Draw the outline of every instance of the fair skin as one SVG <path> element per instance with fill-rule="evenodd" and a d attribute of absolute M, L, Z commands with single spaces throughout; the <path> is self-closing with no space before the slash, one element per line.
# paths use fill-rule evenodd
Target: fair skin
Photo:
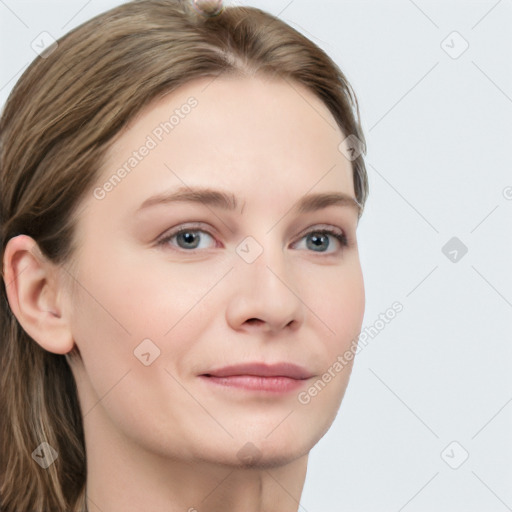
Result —
<path fill-rule="evenodd" d="M 298 400 L 347 349 L 360 332 L 364 311 L 364 287 L 356 240 L 358 214 L 350 200 L 301 214 L 292 207 L 307 194 L 338 193 L 355 198 L 351 164 L 337 148 L 344 137 L 326 106 L 305 87 L 284 80 L 225 77 L 192 81 L 149 106 L 135 119 L 110 150 L 97 186 L 102 186 L 158 126 L 193 95 L 199 103 L 129 174 L 100 200 L 91 193 L 84 198 L 76 233 L 79 249 L 65 270 L 46 261 L 31 238 L 21 235 L 10 240 L 3 260 L 10 306 L 24 329 L 47 351 L 65 355 L 76 345 L 81 357 L 68 360 L 77 383 L 84 422 L 87 457 L 87 504 L 90 512 L 180 511 L 297 512 L 306 475 L 308 453 L 333 423 L 348 383 L 352 364 L 347 366 L 306 404 Z M 307 369 L 309 377 L 295 382 L 293 389 L 279 392 L 228 386 L 200 376 L 225 365 L 257 361 L 266 363 L 289 362 Z M 204 202 L 179 201 L 136 210 L 148 197 L 182 187 L 210 187 L 234 194 L 238 207 L 232 210 Z M 147 367 L 133 353 L 141 342 L 149 338 L 161 354 Z M 172 234 L 179 227 L 195 228 L 190 234 L 157 244 L 162 235 Z M 349 246 L 343 246 L 335 236 L 317 232 L 328 227 L 345 234 Z M 241 242 L 248 236 L 255 240 L 237 252 Z M 247 253 L 258 256 L 250 263 L 241 256 Z"/>

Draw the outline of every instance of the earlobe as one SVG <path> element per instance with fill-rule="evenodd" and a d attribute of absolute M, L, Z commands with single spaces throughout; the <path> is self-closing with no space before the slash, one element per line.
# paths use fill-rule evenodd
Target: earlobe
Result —
<path fill-rule="evenodd" d="M 63 314 L 58 299 L 61 295 L 59 291 L 59 282 L 55 265 L 43 255 L 33 238 L 26 235 L 19 235 L 9 240 L 4 253 L 3 266 L 3 273 L 8 301 L 11 309 L 21 326 L 31 338 L 47 351 L 58 354 L 65 354 L 73 350 L 74 342 L 68 320 Z"/>

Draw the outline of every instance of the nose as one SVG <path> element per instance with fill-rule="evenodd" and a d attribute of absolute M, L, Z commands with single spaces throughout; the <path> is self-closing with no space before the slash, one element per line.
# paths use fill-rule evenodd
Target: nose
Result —
<path fill-rule="evenodd" d="M 296 330 L 302 324 L 304 316 L 304 302 L 300 295 L 300 283 L 294 270 L 286 260 L 285 252 L 275 242 L 272 249 L 269 242 L 258 257 L 250 263 L 242 258 L 236 261 L 235 268 L 231 275 L 232 283 L 226 314 L 228 322 L 233 329 L 237 330 L 271 332 L 276 333 L 286 328 Z"/>

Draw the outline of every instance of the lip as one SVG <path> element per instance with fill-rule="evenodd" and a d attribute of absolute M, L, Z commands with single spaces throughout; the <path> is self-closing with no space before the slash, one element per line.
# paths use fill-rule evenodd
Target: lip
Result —
<path fill-rule="evenodd" d="M 227 366 L 220 368 L 211 370 L 202 375 L 217 377 L 229 377 L 245 375 L 250 375 L 260 377 L 286 377 L 297 380 L 302 380 L 310 378 L 313 374 L 301 366 L 291 363 L 281 362 L 272 364 L 268 364 L 260 362 L 251 362 Z"/>
<path fill-rule="evenodd" d="M 310 378 L 314 375 L 303 367 L 290 363 L 283 363 L 268 364 L 260 362 L 254 362 L 227 366 L 211 370 L 199 376 L 210 383 L 227 387 L 256 391 L 275 392 L 273 393 L 286 392 L 295 390 L 303 385 L 305 380 Z"/>

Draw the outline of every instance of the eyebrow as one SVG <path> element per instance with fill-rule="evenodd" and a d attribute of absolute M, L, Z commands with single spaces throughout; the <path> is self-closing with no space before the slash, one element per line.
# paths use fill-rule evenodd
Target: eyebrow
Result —
<path fill-rule="evenodd" d="M 231 193 L 210 188 L 196 187 L 180 187 L 174 191 L 155 195 L 150 197 L 143 202 L 136 211 L 136 213 L 155 205 L 167 204 L 177 202 L 189 202 L 198 203 L 227 210 L 234 210 L 238 208 L 238 202 L 235 196 Z M 359 216 L 362 212 L 362 207 L 355 197 L 348 194 L 336 192 L 328 193 L 317 193 L 305 195 L 294 205 L 293 210 L 298 213 L 307 213 L 323 209 L 331 206 L 348 207 L 356 210 Z"/>

